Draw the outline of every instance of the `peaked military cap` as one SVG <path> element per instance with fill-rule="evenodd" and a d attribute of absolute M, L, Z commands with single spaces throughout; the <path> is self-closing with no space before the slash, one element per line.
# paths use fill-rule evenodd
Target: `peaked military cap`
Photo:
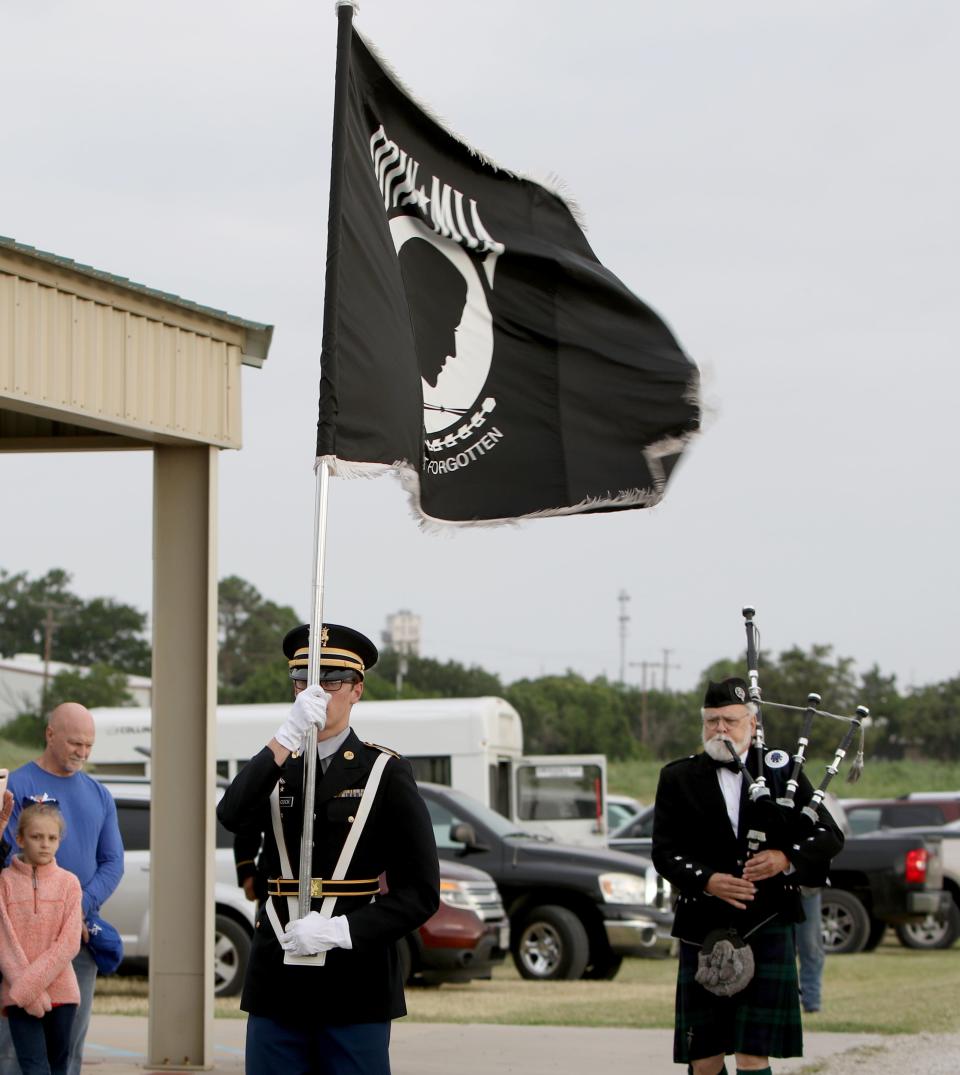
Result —
<path fill-rule="evenodd" d="M 748 688 L 746 683 L 743 679 L 736 677 L 731 677 L 718 682 L 708 682 L 702 708 L 715 709 L 735 705 L 746 705 L 750 700 Z"/>
<path fill-rule="evenodd" d="M 335 678 L 346 671 L 358 673 L 361 677 L 376 664 L 379 655 L 376 647 L 366 636 L 351 628 L 326 622 L 321 629 L 320 680 Z M 283 651 L 288 660 L 290 679 L 306 681 L 308 675 L 309 649 L 309 624 L 303 624 L 289 631 L 283 641 Z"/>

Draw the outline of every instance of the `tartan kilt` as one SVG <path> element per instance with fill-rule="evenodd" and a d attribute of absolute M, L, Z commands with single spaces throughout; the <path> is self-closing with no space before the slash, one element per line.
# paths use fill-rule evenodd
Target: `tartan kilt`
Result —
<path fill-rule="evenodd" d="M 793 924 L 769 924 L 751 934 L 747 941 L 753 951 L 756 969 L 753 979 L 740 993 L 726 998 L 712 994 L 695 981 L 700 946 L 681 940 L 677 983 L 674 1047 L 674 1062 L 683 1063 L 720 1054 L 741 1053 L 764 1057 L 783 1057 L 802 1056 L 802 1032 Z"/>

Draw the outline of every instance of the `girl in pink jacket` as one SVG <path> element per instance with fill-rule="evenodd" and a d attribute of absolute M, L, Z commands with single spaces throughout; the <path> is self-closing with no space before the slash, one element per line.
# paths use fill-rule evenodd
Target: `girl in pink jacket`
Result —
<path fill-rule="evenodd" d="M 76 876 L 56 865 L 55 855 L 64 834 L 64 819 L 54 802 L 24 803 L 15 839 L 21 851 L 0 874 L 0 1004 L 9 1020 L 11 1035 L 23 1075 L 66 1075 L 70 1032 L 80 995 L 72 961 L 81 946 L 81 887 Z"/>

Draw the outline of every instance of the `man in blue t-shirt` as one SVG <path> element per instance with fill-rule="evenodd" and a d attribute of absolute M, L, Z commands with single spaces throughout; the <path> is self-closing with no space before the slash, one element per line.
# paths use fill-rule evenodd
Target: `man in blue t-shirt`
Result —
<path fill-rule="evenodd" d="M 46 746 L 40 758 L 11 772 L 8 785 L 13 795 L 13 812 L 6 832 L 15 833 L 20 809 L 25 799 L 56 802 L 65 819 L 65 837 L 56 855 L 58 865 L 74 873 L 81 883 L 83 919 L 97 912 L 117 886 L 123 874 L 124 856 L 114 800 L 105 788 L 82 771 L 95 741 L 94 718 L 83 705 L 67 702 L 54 709 L 46 726 Z M 82 997 L 73 1023 L 68 1074 L 79 1075 L 84 1041 L 89 1024 L 97 969 L 86 943 L 88 935 L 84 924 L 82 946 L 73 963 Z M 19 1071 L 5 1019 L 0 1020 L 0 1070 L 6 1075 L 17 1075 Z"/>

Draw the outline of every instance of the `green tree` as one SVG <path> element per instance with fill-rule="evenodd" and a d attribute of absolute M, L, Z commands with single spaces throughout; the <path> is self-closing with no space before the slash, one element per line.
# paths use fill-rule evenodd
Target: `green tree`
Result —
<path fill-rule="evenodd" d="M 667 760 L 684 756 L 697 750 L 701 741 L 701 720 L 700 713 L 702 694 L 695 691 L 681 692 L 649 691 L 647 701 L 647 721 L 648 735 L 646 756 Z M 632 725 L 639 739 L 637 718 L 634 714 Z"/>
<path fill-rule="evenodd" d="M 907 736 L 905 721 L 909 706 L 908 701 L 898 691 L 895 675 L 884 676 L 875 663 L 862 677 L 857 701 L 870 709 L 870 726 L 866 735 L 866 748 L 870 755 L 895 759 L 903 756 L 904 741 Z"/>
<path fill-rule="evenodd" d="M 293 627 L 303 622 L 291 607 L 279 605 L 264 598 L 252 584 L 236 576 L 229 576 L 220 581 L 218 595 L 219 656 L 218 665 L 218 698 L 221 703 L 247 703 L 284 701 L 290 696 L 288 669 L 281 648 L 282 638 Z"/>
<path fill-rule="evenodd" d="M 25 572 L 12 574 L 0 567 L 0 654 L 8 657 L 18 653 L 44 653 L 44 620 L 48 611 L 56 622 L 76 612 L 82 602 L 68 590 L 70 576 L 61 569 L 52 569 L 40 578 L 30 579 Z"/>
<path fill-rule="evenodd" d="M 46 695 L 45 703 L 33 709 L 23 709 L 9 722 L 3 726 L 3 737 L 32 746 L 43 747 L 45 738 L 44 732 L 47 715 L 64 702 L 78 702 L 88 708 L 126 706 L 135 705 L 135 700 L 127 689 L 127 678 L 124 672 L 102 664 L 95 664 L 86 670 L 63 670 L 51 679 Z"/>
<path fill-rule="evenodd" d="M 53 653 L 58 659 L 82 666 L 105 664 L 131 674 L 147 676 L 151 675 L 151 644 L 144 636 L 146 625 L 146 615 L 133 607 L 107 598 L 94 598 L 84 604 L 72 615 L 64 618 L 54 637 Z"/>
<path fill-rule="evenodd" d="M 524 731 L 524 750 L 528 753 L 603 753 L 614 759 L 633 757 L 637 749 L 622 691 L 602 677 L 589 682 L 569 670 L 565 676 L 548 676 L 533 680 L 522 680 L 508 686 L 505 697 L 520 712 Z"/>
<path fill-rule="evenodd" d="M 504 688 L 498 677 L 476 666 L 467 667 L 455 661 L 441 662 L 430 658 L 410 656 L 406 658 L 407 668 L 403 678 L 402 698 L 503 696 Z M 366 678 L 371 698 L 396 698 L 396 678 L 400 654 L 387 648 L 381 653 L 377 666 Z"/>
<path fill-rule="evenodd" d="M 925 756 L 953 760 L 960 758 L 960 676 L 952 679 L 915 690 L 906 700 L 903 728 L 905 746 L 919 748 Z"/>
<path fill-rule="evenodd" d="M 86 667 L 101 664 L 123 669 L 128 674 L 150 675 L 151 651 L 145 635 L 146 615 L 132 606 L 101 597 L 85 601 L 69 591 L 71 576 L 59 567 L 36 579 L 30 579 L 25 572 L 12 574 L 0 568 L 0 654 L 11 656 L 17 653 L 44 653 L 48 633 L 45 625 L 49 623 L 50 658 L 54 660 Z"/>

